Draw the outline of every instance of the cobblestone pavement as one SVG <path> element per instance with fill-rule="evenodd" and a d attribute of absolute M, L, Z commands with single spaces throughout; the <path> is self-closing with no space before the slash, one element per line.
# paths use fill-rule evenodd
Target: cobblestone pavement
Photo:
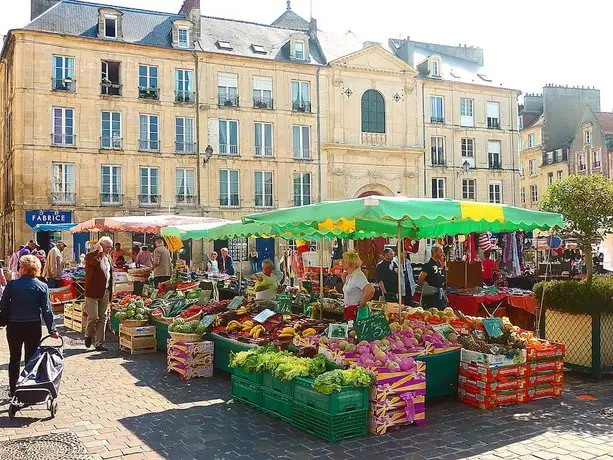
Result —
<path fill-rule="evenodd" d="M 463 405 L 452 399 L 427 404 L 427 423 L 422 427 L 408 426 L 384 436 L 353 440 L 337 444 L 329 444 L 294 429 L 289 425 L 237 403 L 230 403 L 230 383 L 228 375 L 220 373 L 211 378 L 185 382 L 165 372 L 165 356 L 161 353 L 132 356 L 119 352 L 114 344 L 108 353 L 86 351 L 78 334 L 68 332 L 65 347 L 66 360 L 58 413 L 55 419 L 49 419 L 49 411 L 29 408 L 19 413 L 14 421 L 8 420 L 6 400 L 0 403 L 0 458 L 3 442 L 29 437 L 61 432 L 75 435 L 87 448 L 93 459 L 119 458 L 128 459 L 162 458 L 177 459 L 261 459 L 284 458 L 300 459 L 321 458 L 348 459 L 354 458 L 443 459 L 471 458 L 488 460 L 511 459 L 613 459 L 613 378 L 596 384 L 579 375 L 567 374 L 564 397 L 553 400 L 541 400 L 522 405 L 483 411 Z M 0 332 L 0 399 L 5 400 L 8 356 L 4 332 Z M 578 399 L 578 395 L 590 395 L 596 399 L 586 401 Z M 42 453 L 30 459 L 57 458 Z"/>

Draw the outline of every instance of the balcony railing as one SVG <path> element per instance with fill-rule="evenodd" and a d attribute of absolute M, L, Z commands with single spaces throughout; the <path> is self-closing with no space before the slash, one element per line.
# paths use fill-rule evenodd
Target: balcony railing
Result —
<path fill-rule="evenodd" d="M 225 197 L 221 197 L 220 200 L 220 207 L 238 207 L 240 206 L 240 202 L 239 197 L 235 195 L 236 196 Z"/>
<path fill-rule="evenodd" d="M 148 195 L 139 195 L 139 204 L 142 206 L 160 206 L 161 202 L 161 197 L 162 196 L 158 195 L 146 194 Z"/>
<path fill-rule="evenodd" d="M 254 99 L 253 102 L 253 107 L 259 109 L 266 109 L 270 110 L 273 109 L 274 105 L 274 99 L 270 98 L 261 98 L 259 99 Z"/>
<path fill-rule="evenodd" d="M 218 104 L 219 106 L 230 107 L 239 107 L 239 97 L 237 96 L 231 96 L 221 95 L 222 94 L 218 95 Z"/>
<path fill-rule="evenodd" d="M 311 103 L 306 101 L 292 101 L 292 111 L 295 112 L 310 113 L 311 111 Z"/>
<path fill-rule="evenodd" d="M 71 147 L 75 145 L 76 139 L 76 135 L 72 134 L 51 134 L 51 139 L 52 145 L 57 146 L 67 146 Z"/>
<path fill-rule="evenodd" d="M 145 87 L 139 86 L 138 89 L 139 95 L 138 97 L 142 99 L 159 100 L 160 90 L 159 88 L 155 87 Z"/>
<path fill-rule="evenodd" d="M 123 195 L 119 193 L 101 193 L 100 196 L 101 205 L 110 206 L 117 206 L 122 204 L 123 199 Z"/>
<path fill-rule="evenodd" d="M 271 146 L 266 146 L 256 145 L 254 146 L 255 150 L 255 155 L 258 156 L 271 156 L 273 155 L 272 148 Z"/>
<path fill-rule="evenodd" d="M 123 147 L 123 139 L 119 137 L 108 137 L 104 136 L 100 138 L 100 149 L 121 150 Z"/>
<path fill-rule="evenodd" d="M 432 156 L 431 160 L 432 166 L 443 167 L 447 166 L 445 158 L 440 157 Z"/>
<path fill-rule="evenodd" d="M 51 192 L 52 200 L 52 204 L 70 205 L 74 205 L 76 202 L 76 193 L 72 192 Z"/>
<path fill-rule="evenodd" d="M 103 81 L 101 84 L 101 95 L 108 96 L 122 96 L 122 85 L 116 82 Z"/>
<path fill-rule="evenodd" d="M 76 80 L 70 78 L 66 78 L 60 79 L 52 78 L 52 91 L 69 92 L 75 92 L 76 86 Z"/>
<path fill-rule="evenodd" d="M 160 148 L 160 141 L 159 139 L 157 140 L 139 140 L 139 151 L 159 152 Z"/>
<path fill-rule="evenodd" d="M 175 93 L 175 102 L 187 103 L 192 104 L 195 102 L 195 92 L 191 91 L 181 90 L 176 90 Z"/>
<path fill-rule="evenodd" d="M 435 116 L 431 116 L 430 121 L 431 123 L 436 124 L 444 124 L 444 118 L 442 117 Z"/>
<path fill-rule="evenodd" d="M 304 148 L 302 149 L 295 149 L 294 152 L 294 159 L 303 160 L 309 160 L 311 159 L 310 150 L 309 148 Z"/>
<path fill-rule="evenodd" d="M 224 144 L 219 144 L 219 154 L 222 155 L 238 155 L 239 153 L 239 149 L 238 145 Z"/>
<path fill-rule="evenodd" d="M 500 161 L 496 160 L 490 160 L 488 165 L 490 170 L 491 169 L 498 170 L 502 169 L 502 165 L 501 165 Z"/>
<path fill-rule="evenodd" d="M 361 132 L 361 145 L 378 146 L 383 146 L 387 145 L 388 140 L 387 138 L 387 134 L 383 133 L 377 133 Z"/>
<path fill-rule="evenodd" d="M 176 142 L 176 153 L 187 154 L 192 154 L 196 153 L 195 142 Z"/>
<path fill-rule="evenodd" d="M 494 118 L 488 117 L 487 120 L 487 128 L 490 129 L 500 129 L 500 122 L 498 118 Z"/>
<path fill-rule="evenodd" d="M 178 206 L 192 206 L 196 204 L 196 197 L 192 195 L 176 195 L 176 202 Z"/>

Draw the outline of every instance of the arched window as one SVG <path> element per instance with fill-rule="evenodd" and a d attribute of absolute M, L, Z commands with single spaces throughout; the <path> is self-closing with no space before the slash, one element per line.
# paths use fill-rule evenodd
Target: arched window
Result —
<path fill-rule="evenodd" d="M 385 104 L 384 99 L 380 92 L 373 90 L 366 90 L 362 96 L 361 103 L 362 132 L 371 133 L 385 133 Z"/>

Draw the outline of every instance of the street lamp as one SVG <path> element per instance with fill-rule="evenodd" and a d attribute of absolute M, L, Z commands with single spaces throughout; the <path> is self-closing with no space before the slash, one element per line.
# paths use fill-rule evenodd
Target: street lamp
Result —
<path fill-rule="evenodd" d="M 212 157 L 213 155 L 213 148 L 209 145 L 208 145 L 205 150 L 205 154 L 203 158 L 203 161 L 205 165 L 207 164 Z"/>

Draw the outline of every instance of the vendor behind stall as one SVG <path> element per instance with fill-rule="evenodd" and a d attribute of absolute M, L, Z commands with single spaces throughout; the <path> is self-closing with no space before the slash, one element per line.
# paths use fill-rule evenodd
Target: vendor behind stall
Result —
<path fill-rule="evenodd" d="M 443 249 L 438 245 L 433 245 L 431 249 L 431 258 L 422 267 L 418 282 L 422 287 L 422 292 L 421 305 L 425 307 L 436 307 L 441 310 L 447 307 L 448 300 L 443 288 L 443 269 L 440 262 L 443 255 Z"/>
<path fill-rule="evenodd" d="M 383 297 L 389 302 L 398 302 L 398 271 L 399 269 L 398 264 L 394 259 L 394 251 L 390 248 L 386 248 L 383 253 L 383 260 L 380 261 L 376 268 L 376 278 Z"/>
<path fill-rule="evenodd" d="M 282 288 L 277 277 L 273 272 L 274 263 L 269 259 L 267 259 L 262 262 L 262 272 L 258 274 L 253 275 L 253 279 L 257 281 L 256 286 L 257 300 L 272 300 L 276 298 L 276 295 L 280 290 Z M 258 286 L 262 288 L 261 290 Z"/>
<path fill-rule="evenodd" d="M 344 270 L 342 276 L 344 284 L 343 288 L 344 300 L 344 320 L 354 320 L 356 317 L 357 309 L 366 305 L 373 297 L 375 292 L 373 287 L 368 281 L 361 269 L 362 261 L 356 252 L 349 252 L 343 253 L 342 266 Z"/>
<path fill-rule="evenodd" d="M 491 257 L 491 251 L 485 251 L 484 258 L 481 263 L 482 267 L 482 275 L 483 281 L 486 286 L 493 286 L 494 284 L 495 261 Z"/>

